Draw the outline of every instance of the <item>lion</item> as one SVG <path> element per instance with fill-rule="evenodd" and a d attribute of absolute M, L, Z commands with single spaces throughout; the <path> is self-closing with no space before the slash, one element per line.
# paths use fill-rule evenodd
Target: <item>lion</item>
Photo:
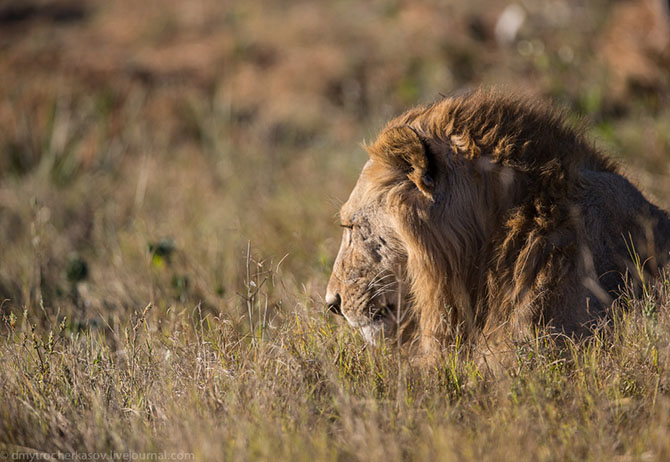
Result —
<path fill-rule="evenodd" d="M 591 332 L 595 323 L 609 315 L 611 302 L 628 286 L 639 285 L 650 275 L 655 275 L 670 258 L 670 219 L 667 213 L 648 201 L 622 174 L 618 165 L 593 147 L 580 130 L 568 125 L 562 116 L 544 104 L 481 90 L 457 97 L 450 97 L 429 105 L 417 107 L 390 121 L 372 144 L 365 147 L 370 155 L 350 196 L 339 212 L 344 234 L 327 288 L 326 301 L 329 310 L 341 315 L 373 345 L 385 337 L 419 346 L 422 355 L 431 357 L 450 345 L 467 343 L 491 351 L 530 337 L 540 325 L 561 336 L 580 337 Z"/>

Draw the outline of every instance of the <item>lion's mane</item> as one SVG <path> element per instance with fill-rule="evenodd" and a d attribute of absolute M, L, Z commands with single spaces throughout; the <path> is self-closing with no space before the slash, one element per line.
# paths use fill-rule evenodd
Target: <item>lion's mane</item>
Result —
<path fill-rule="evenodd" d="M 581 130 L 568 125 L 560 114 L 539 103 L 530 103 L 480 90 L 464 97 L 447 98 L 430 106 L 416 108 L 389 122 L 377 140 L 367 147 L 372 161 L 370 174 L 377 192 L 386 196 L 387 205 L 407 251 L 407 274 L 411 284 L 412 308 L 425 349 L 454 341 L 456 337 L 485 339 L 489 343 L 500 343 L 502 339 L 527 335 L 534 324 L 549 323 L 562 332 L 580 333 L 604 312 L 632 269 L 630 249 L 640 252 L 650 272 L 668 256 L 670 225 L 667 214 L 652 205 L 622 176 L 617 165 L 602 154 L 585 138 Z"/>

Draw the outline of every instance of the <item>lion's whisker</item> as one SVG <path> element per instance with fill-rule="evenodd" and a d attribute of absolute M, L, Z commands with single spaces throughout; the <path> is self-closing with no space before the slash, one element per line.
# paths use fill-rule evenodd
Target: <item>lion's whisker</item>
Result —
<path fill-rule="evenodd" d="M 376 284 L 383 281 L 384 280 L 391 277 L 394 277 L 394 275 L 390 273 L 382 274 L 386 272 L 384 270 L 380 270 L 380 271 L 376 273 L 374 277 L 368 282 L 368 288 L 371 288 Z M 382 275 L 381 277 L 379 276 Z"/>

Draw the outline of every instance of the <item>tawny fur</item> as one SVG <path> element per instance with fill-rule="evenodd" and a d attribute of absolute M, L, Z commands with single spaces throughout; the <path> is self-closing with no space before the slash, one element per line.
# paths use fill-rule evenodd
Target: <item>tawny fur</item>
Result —
<path fill-rule="evenodd" d="M 367 224 L 358 246 L 354 234 L 340 250 L 328 290 L 341 296 L 343 313 L 351 320 L 358 309 L 356 325 L 364 325 L 363 307 L 372 316 L 388 299 L 364 298 L 365 271 L 394 273 L 398 286 L 410 287 L 402 300 L 415 321 L 413 334 L 420 339 L 424 352 L 430 354 L 454 342 L 457 335 L 490 349 L 531 334 L 533 327 L 544 323 L 559 332 L 580 335 L 589 331 L 590 324 L 607 314 L 608 306 L 629 275 L 642 278 L 630 257 L 637 253 L 646 271 L 652 274 L 667 261 L 670 248 L 670 221 L 667 214 L 650 203 L 621 174 L 618 167 L 595 149 L 579 131 L 567 125 L 557 113 L 541 104 L 524 102 L 483 90 L 463 97 L 445 99 L 430 106 L 418 107 L 389 122 L 376 141 L 368 147 L 370 159 L 351 198 L 343 208 L 342 215 Z M 375 241 L 380 258 L 369 259 L 364 247 Z M 346 298 L 364 300 L 354 310 Z"/>

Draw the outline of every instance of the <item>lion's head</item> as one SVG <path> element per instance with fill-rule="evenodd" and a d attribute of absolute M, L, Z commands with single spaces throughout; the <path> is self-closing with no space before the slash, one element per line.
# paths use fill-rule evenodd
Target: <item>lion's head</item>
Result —
<path fill-rule="evenodd" d="M 429 282 L 420 276 L 418 269 L 425 266 L 442 267 L 447 263 L 438 257 L 445 252 L 450 253 L 452 263 L 463 257 L 463 252 L 476 246 L 473 239 L 480 234 L 474 230 L 458 228 L 462 218 L 477 224 L 480 220 L 474 203 L 478 196 L 470 184 L 461 184 L 456 174 L 451 182 L 440 172 L 448 170 L 455 172 L 468 166 L 457 162 L 446 164 L 445 159 L 431 154 L 445 148 L 438 141 L 425 138 L 421 127 L 411 125 L 408 120 L 401 118 L 393 121 L 384 129 L 376 141 L 367 148 L 370 156 L 349 198 L 340 211 L 341 225 L 344 229 L 340 248 L 327 289 L 326 301 L 331 311 L 343 315 L 352 326 L 359 328 L 368 342 L 375 344 L 381 334 L 390 338 L 402 333 L 402 338 L 410 339 L 417 321 L 411 308 L 412 304 L 425 301 L 421 295 L 430 292 Z M 455 201 L 449 208 L 449 212 L 461 215 L 458 220 L 453 220 L 453 232 L 450 239 L 435 235 L 434 224 L 447 218 L 434 204 Z M 451 197 L 449 187 L 458 189 L 457 197 Z M 427 255 L 426 244 L 435 251 Z"/>

